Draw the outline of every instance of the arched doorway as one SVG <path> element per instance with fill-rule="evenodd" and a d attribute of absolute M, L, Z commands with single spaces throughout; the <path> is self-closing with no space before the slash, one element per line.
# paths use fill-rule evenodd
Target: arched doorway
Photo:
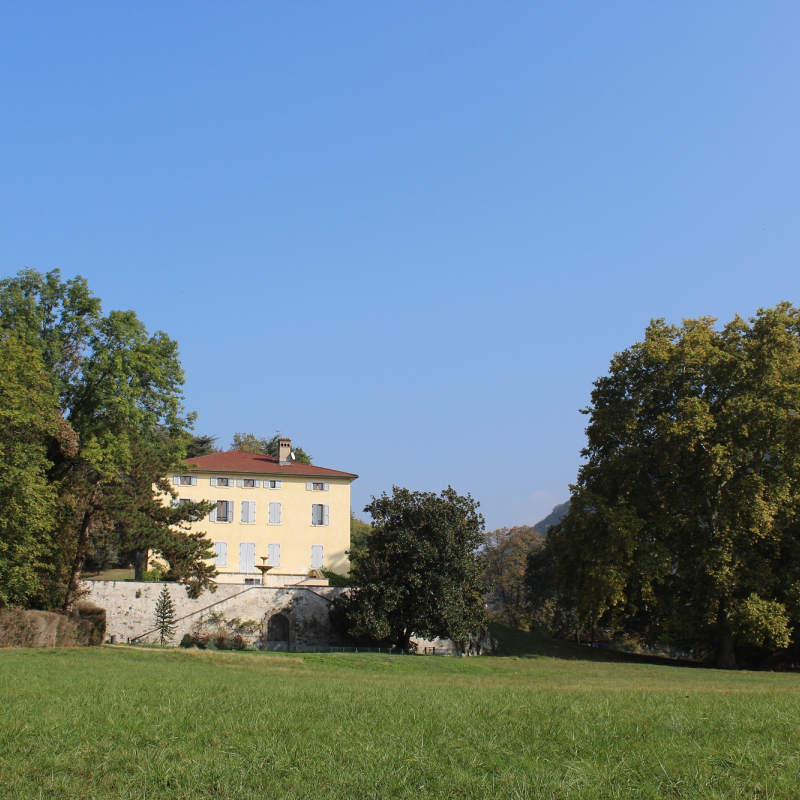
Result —
<path fill-rule="evenodd" d="M 267 650 L 278 651 L 287 651 L 289 647 L 289 637 L 290 627 L 288 618 L 282 614 L 276 614 L 268 619 L 267 623 L 266 640 Z"/>

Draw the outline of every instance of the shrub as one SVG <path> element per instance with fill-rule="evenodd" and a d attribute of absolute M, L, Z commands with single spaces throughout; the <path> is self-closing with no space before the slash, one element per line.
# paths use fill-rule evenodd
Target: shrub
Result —
<path fill-rule="evenodd" d="M 163 574 L 161 570 L 157 568 L 152 569 L 143 571 L 140 575 L 140 580 L 147 582 L 159 582 L 162 580 Z"/>

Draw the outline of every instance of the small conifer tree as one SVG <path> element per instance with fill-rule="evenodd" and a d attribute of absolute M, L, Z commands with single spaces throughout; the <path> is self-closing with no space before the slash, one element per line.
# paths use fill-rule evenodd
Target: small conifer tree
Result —
<path fill-rule="evenodd" d="M 160 637 L 160 644 L 164 645 L 171 641 L 174 636 L 176 629 L 176 615 L 173 600 L 165 583 L 158 599 L 155 609 L 155 625 Z"/>

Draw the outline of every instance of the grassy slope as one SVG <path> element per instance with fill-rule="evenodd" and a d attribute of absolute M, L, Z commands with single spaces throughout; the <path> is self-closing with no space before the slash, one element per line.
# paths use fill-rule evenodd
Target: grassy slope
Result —
<path fill-rule="evenodd" d="M 293 655 L 102 648 L 98 650 L 0 651 L 0 784 L 5 798 L 208 798 L 541 797 L 545 798 L 646 797 L 796 797 L 800 778 L 800 676 L 682 669 L 660 666 L 540 657 L 461 659 L 365 655 Z"/>

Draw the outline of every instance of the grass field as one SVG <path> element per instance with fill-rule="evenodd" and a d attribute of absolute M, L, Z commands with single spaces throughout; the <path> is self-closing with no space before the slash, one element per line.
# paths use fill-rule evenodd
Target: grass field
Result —
<path fill-rule="evenodd" d="M 555 643 L 550 656 L 465 659 L 375 655 L 301 655 L 128 649 L 0 650 L 0 795 L 5 798 L 198 798 L 380 798 L 384 797 L 501 798 L 796 798 L 800 793 L 800 675 L 714 671 L 610 661 L 583 648 Z M 505 647 L 523 649 L 526 641 L 514 640 Z"/>

